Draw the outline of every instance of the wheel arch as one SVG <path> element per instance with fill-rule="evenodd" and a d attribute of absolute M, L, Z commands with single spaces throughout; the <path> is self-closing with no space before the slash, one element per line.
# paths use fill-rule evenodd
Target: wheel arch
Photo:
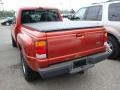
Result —
<path fill-rule="evenodd" d="M 33 53 L 33 43 L 32 38 L 25 34 L 18 34 L 17 39 L 17 44 L 20 50 L 22 50 L 26 55 L 31 56 L 33 55 L 32 51 Z M 30 53 L 30 51 L 31 51 L 31 52 Z"/>
<path fill-rule="evenodd" d="M 117 37 L 114 37 L 116 36 L 108 32 L 108 36 L 110 36 L 114 38 L 117 42 L 120 46 L 120 43 Z"/>

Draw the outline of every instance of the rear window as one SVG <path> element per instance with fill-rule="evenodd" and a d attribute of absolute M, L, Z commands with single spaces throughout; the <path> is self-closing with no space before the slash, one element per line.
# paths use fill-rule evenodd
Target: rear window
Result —
<path fill-rule="evenodd" d="M 21 18 L 22 24 L 27 23 L 32 23 L 39 22 L 52 21 L 60 21 L 60 19 L 58 13 L 57 14 L 56 10 L 24 10 L 22 13 L 22 17 Z"/>
<path fill-rule="evenodd" d="M 120 10 L 119 12 L 120 8 L 120 3 L 112 3 L 114 4 L 110 4 L 109 7 L 108 13 L 108 17 L 110 21 L 120 21 Z"/>

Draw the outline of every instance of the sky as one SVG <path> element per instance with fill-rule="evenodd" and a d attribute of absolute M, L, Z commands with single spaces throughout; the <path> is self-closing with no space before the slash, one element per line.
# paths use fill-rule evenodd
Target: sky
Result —
<path fill-rule="evenodd" d="M 44 7 L 50 7 L 57 8 L 61 10 L 67 10 L 65 9 L 69 10 L 74 9 L 74 10 L 78 10 L 80 7 L 91 4 L 92 3 L 96 3 L 105 1 L 107 0 L 2 0 L 4 4 L 4 6 L 3 4 L 4 10 L 15 10 L 15 11 L 21 7 L 27 7 L 31 6 L 32 8 L 32 6 L 37 7 L 41 7 L 39 6 Z M 0 6 L 0 10 L 2 10 L 1 4 Z"/>

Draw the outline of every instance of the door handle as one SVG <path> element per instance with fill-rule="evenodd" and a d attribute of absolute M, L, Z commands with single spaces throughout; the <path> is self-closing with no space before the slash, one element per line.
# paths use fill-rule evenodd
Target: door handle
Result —
<path fill-rule="evenodd" d="M 84 35 L 82 34 L 76 34 L 76 37 L 79 38 L 84 38 Z"/>

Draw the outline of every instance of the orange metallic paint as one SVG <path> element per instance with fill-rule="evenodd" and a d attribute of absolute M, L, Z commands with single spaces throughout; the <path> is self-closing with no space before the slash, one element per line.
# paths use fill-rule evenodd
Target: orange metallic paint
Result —
<path fill-rule="evenodd" d="M 65 61 L 71 60 L 77 58 L 78 58 L 96 53 L 103 52 L 105 51 L 104 43 L 105 41 L 105 33 L 106 33 L 103 27 L 94 28 L 82 29 L 69 30 L 65 31 L 54 32 L 50 32 L 44 33 L 46 32 L 40 32 L 36 30 L 34 30 L 28 27 L 26 27 L 23 25 L 21 25 L 21 14 L 23 10 L 39 9 L 35 7 L 33 8 L 22 8 L 18 11 L 18 15 L 16 18 L 16 23 L 13 25 L 12 34 L 13 37 L 16 42 L 22 49 L 23 54 L 26 59 L 26 61 L 30 68 L 36 71 L 40 68 L 48 67 L 49 65 Z M 47 58 L 41 60 L 36 58 L 35 55 L 35 42 L 38 41 L 46 41 L 47 45 Z M 57 10 L 61 20 L 62 22 L 62 18 L 58 10 L 56 9 Z M 48 8 L 41 8 L 44 9 L 50 9 Z M 98 46 L 96 43 L 98 40 Z"/>

